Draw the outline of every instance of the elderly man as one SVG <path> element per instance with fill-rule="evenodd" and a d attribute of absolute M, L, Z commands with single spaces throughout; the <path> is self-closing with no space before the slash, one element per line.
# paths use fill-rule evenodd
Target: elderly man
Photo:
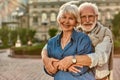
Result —
<path fill-rule="evenodd" d="M 112 80 L 112 77 L 109 76 L 111 75 L 110 73 L 112 69 L 112 47 L 113 43 L 112 34 L 110 30 L 106 27 L 105 27 L 98 22 L 98 8 L 95 4 L 86 2 L 80 5 L 78 9 L 79 10 L 80 18 L 81 18 L 80 25 L 78 28 L 79 29 L 81 28 L 84 33 L 88 34 L 92 42 L 94 48 L 94 52 L 93 54 L 81 55 L 76 55 L 72 57 L 70 56 L 66 57 L 61 60 L 60 61 L 56 59 L 50 58 L 47 56 L 47 52 L 46 50 L 47 48 L 45 46 L 42 52 L 42 57 L 44 64 L 45 65 L 47 70 L 50 74 L 53 74 L 57 71 L 54 68 L 53 62 L 59 61 L 61 63 L 58 65 L 58 69 L 66 71 L 66 70 L 71 71 L 76 73 L 80 71 L 74 66 L 88 66 L 95 69 L 94 71 L 95 75 L 95 78 L 98 80 Z"/>

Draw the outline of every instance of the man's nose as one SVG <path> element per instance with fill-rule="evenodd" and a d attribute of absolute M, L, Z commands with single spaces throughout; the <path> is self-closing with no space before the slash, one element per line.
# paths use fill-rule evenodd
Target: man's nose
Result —
<path fill-rule="evenodd" d="M 89 22 L 89 18 L 90 17 L 86 16 L 86 22 Z"/>

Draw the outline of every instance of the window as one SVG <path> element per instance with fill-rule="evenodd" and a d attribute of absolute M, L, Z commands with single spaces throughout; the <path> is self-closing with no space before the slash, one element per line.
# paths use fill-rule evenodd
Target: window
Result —
<path fill-rule="evenodd" d="M 55 13 L 51 13 L 50 18 L 50 19 L 51 22 L 55 22 L 56 20 L 56 14 Z"/>
<path fill-rule="evenodd" d="M 36 16 L 33 17 L 33 22 L 34 24 L 38 24 L 38 17 Z"/>
<path fill-rule="evenodd" d="M 47 13 L 42 13 L 42 23 L 45 23 L 47 20 Z"/>

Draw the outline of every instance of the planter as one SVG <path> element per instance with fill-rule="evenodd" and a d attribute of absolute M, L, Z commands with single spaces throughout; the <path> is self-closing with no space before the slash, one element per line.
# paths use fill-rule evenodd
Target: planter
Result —
<path fill-rule="evenodd" d="M 37 45 L 33 46 L 28 46 L 16 47 L 12 47 L 11 50 L 11 55 L 9 56 L 13 57 L 26 58 L 41 58 L 41 55 L 42 47 L 38 46 L 40 45 Z"/>

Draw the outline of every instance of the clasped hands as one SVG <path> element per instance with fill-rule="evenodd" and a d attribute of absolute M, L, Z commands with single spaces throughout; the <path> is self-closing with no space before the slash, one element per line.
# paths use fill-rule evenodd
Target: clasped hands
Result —
<path fill-rule="evenodd" d="M 51 75 L 55 74 L 58 70 L 67 71 L 73 72 L 76 73 L 81 71 L 76 68 L 75 67 L 75 66 L 79 66 L 79 67 L 81 66 L 77 64 L 73 64 L 72 61 L 72 56 L 68 56 L 60 60 L 53 58 L 51 58 L 47 57 L 43 59 L 43 60 L 45 67 L 46 71 Z"/>

